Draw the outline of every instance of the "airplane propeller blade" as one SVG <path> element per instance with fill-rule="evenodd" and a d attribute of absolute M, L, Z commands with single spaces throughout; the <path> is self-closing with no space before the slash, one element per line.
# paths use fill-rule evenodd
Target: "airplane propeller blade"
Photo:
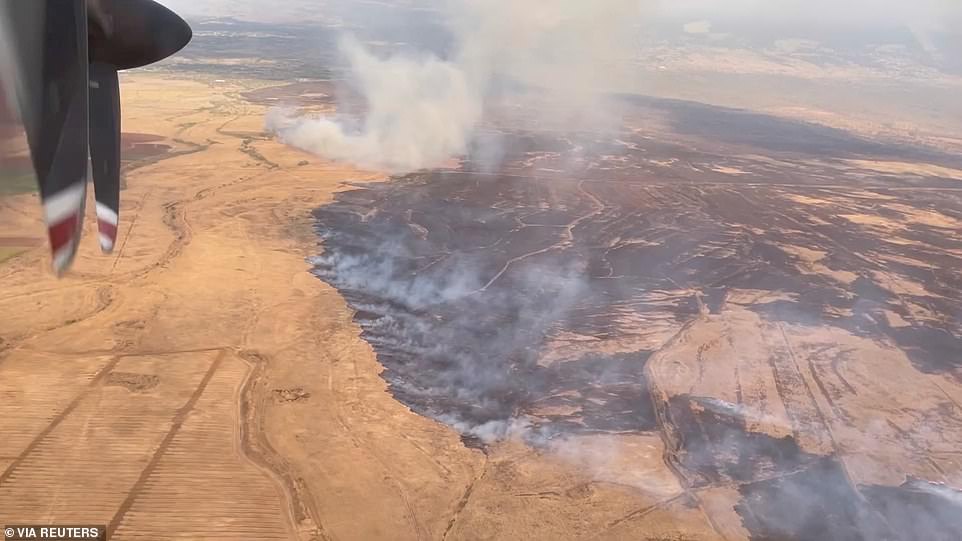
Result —
<path fill-rule="evenodd" d="M 190 41 L 193 32 L 184 20 L 154 0 L 0 0 L 0 78 L 7 95 L 15 95 L 19 116 L 24 125 L 39 186 L 53 257 L 53 269 L 58 276 L 66 271 L 74 259 L 81 234 L 89 166 L 94 182 L 101 247 L 104 252 L 111 252 L 116 242 L 119 211 L 121 118 L 118 71 L 154 63 L 177 52 Z"/>
<path fill-rule="evenodd" d="M 120 97 L 118 73 L 114 66 L 94 61 L 89 68 L 89 98 L 91 122 L 90 127 L 90 148 L 91 166 L 95 192 L 99 238 L 102 251 L 109 254 L 112 250 L 116 242 L 119 215 L 120 181 L 120 138 L 121 130 Z"/>
<path fill-rule="evenodd" d="M 88 160 L 88 77 L 87 18 L 84 0 L 65 0 L 57 2 L 56 9 L 37 9 L 32 2 L 17 2 L 8 13 L 11 38 L 16 49 L 23 55 L 34 54 L 40 62 L 21 62 L 19 66 L 17 97 L 39 185 L 52 253 L 54 271 L 59 275 L 69 267 L 75 256 L 82 228 Z"/>

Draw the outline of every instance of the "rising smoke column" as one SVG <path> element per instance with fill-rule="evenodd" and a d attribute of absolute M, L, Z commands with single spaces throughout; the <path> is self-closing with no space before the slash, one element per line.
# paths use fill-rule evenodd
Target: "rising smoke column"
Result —
<path fill-rule="evenodd" d="M 464 72 L 455 65 L 432 57 L 416 58 L 399 56 L 386 59 L 377 58 L 353 38 L 345 38 L 341 44 L 341 51 L 350 62 L 352 73 L 363 93 L 369 107 L 360 132 L 353 133 L 336 121 L 327 118 L 305 119 L 291 119 L 275 114 L 268 117 L 268 127 L 278 132 L 284 141 L 309 152 L 332 159 L 400 172 L 404 172 L 437 165 L 452 156 L 465 153 L 467 146 L 467 137 L 481 118 L 481 98 L 468 82 Z"/>
<path fill-rule="evenodd" d="M 327 158 L 400 173 L 438 166 L 452 158 L 466 153 L 483 115 L 494 81 L 500 78 L 540 91 L 552 105 L 544 114 L 553 118 L 600 118 L 602 109 L 597 101 L 598 93 L 617 72 L 614 65 L 631 55 L 630 35 L 640 12 L 638 0 L 610 0 L 600 4 L 571 0 L 530 0 L 522 3 L 505 0 L 453 0 L 446 5 L 447 26 L 456 39 L 456 50 L 452 60 L 442 60 L 431 54 L 378 57 L 350 35 L 341 41 L 341 52 L 350 65 L 351 78 L 369 107 L 357 130 L 331 118 L 300 118 L 277 109 L 268 115 L 267 126 L 288 144 Z"/>

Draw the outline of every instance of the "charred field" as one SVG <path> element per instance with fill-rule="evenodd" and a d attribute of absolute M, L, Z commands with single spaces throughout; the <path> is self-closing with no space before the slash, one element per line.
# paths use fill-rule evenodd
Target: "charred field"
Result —
<path fill-rule="evenodd" d="M 622 97 L 631 126 L 606 134 L 505 130 L 490 122 L 471 153 L 457 168 L 422 172 L 341 192 L 333 203 L 314 212 L 324 252 L 314 259 L 316 275 L 337 288 L 354 308 L 365 339 L 374 347 L 393 395 L 415 411 L 455 426 L 469 445 L 483 446 L 502 437 L 517 436 L 536 446 L 549 446 L 572 435 L 658 433 L 666 443 L 665 460 L 692 494 L 724 486 L 737 488 L 740 499 L 734 507 L 752 539 L 872 539 L 957 538 L 962 486 L 962 407 L 959 402 L 962 290 L 962 158 L 900 143 L 871 141 L 828 128 L 740 111 L 675 101 Z M 878 361 L 878 352 L 910 376 L 905 382 Z M 495 147 L 499 158 L 495 167 L 486 158 Z M 872 400 L 892 402 L 880 411 Z M 919 525 L 908 532 L 901 518 Z"/>

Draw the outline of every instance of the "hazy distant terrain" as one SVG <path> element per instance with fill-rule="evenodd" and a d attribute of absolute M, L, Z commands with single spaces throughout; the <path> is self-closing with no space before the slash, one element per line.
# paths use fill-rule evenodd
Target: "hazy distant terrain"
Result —
<path fill-rule="evenodd" d="M 646 94 L 765 111 L 872 135 L 908 139 L 962 149 L 962 102 L 955 97 L 962 91 L 962 64 L 957 51 L 962 50 L 962 38 L 947 18 L 944 29 L 924 35 L 889 25 L 855 31 L 850 26 L 784 22 L 761 24 L 738 20 L 717 22 L 690 20 L 675 13 L 640 19 L 635 29 L 638 47 L 624 59 L 616 74 L 608 78 L 612 91 Z M 194 16 L 196 39 L 183 55 L 167 62 L 179 70 L 212 71 L 274 79 L 343 77 L 346 63 L 337 50 L 338 40 L 345 34 L 356 35 L 376 53 L 449 56 L 455 44 L 437 2 L 419 2 L 416 9 L 399 2 L 342 2 L 308 3 L 287 0 L 265 15 L 262 9 L 243 3 L 196 2 L 184 8 Z"/>

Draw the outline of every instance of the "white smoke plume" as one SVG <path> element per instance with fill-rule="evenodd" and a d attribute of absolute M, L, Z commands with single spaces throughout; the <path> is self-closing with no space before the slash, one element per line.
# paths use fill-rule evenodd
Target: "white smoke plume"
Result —
<path fill-rule="evenodd" d="M 285 141 L 302 149 L 321 156 L 394 171 L 408 171 L 439 164 L 451 156 L 464 153 L 467 147 L 467 137 L 481 117 L 480 98 L 467 80 L 465 73 L 452 64 L 433 57 L 417 58 L 399 56 L 384 60 L 377 58 L 354 39 L 347 38 L 342 42 L 341 49 L 348 60 L 369 107 L 360 133 L 352 133 L 342 124 L 326 118 L 295 120 L 278 131 Z M 280 126 L 276 117 L 269 117 L 269 127 L 276 129 Z"/>
<path fill-rule="evenodd" d="M 631 56 L 631 32 L 640 12 L 638 0 L 609 0 L 601 4 L 572 0 L 532 0 L 521 3 L 506 0 L 452 0 L 445 4 L 446 22 L 457 43 L 450 59 L 444 60 L 427 53 L 419 57 L 403 54 L 381 58 L 351 37 L 343 39 L 341 51 L 350 65 L 352 81 L 367 102 L 367 111 L 357 130 L 331 118 L 299 118 L 276 110 L 268 116 L 267 126 L 287 143 L 320 156 L 398 173 L 439 166 L 452 158 L 466 154 L 497 82 L 507 82 L 538 92 L 540 105 L 549 104 L 545 118 L 561 116 L 567 124 L 579 119 L 578 125 L 604 117 L 599 97 L 617 79 L 619 64 Z"/>

